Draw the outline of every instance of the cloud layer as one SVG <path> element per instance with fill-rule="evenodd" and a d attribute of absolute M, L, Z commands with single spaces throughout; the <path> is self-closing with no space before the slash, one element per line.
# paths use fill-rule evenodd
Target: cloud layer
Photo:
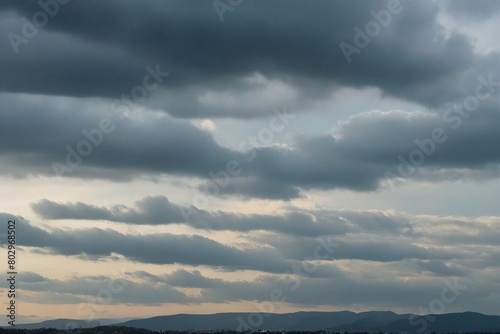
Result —
<path fill-rule="evenodd" d="M 272 289 L 283 289 L 287 309 L 388 309 L 414 312 L 439 296 L 445 280 L 460 280 L 469 288 L 450 308 L 500 314 L 498 295 L 500 217 L 483 215 L 499 211 L 491 195 L 499 181 L 500 153 L 499 112 L 500 104 L 500 49 L 495 45 L 499 2 L 382 0 L 244 1 L 222 12 L 212 1 L 150 0 L 147 4 L 131 0 L 88 1 L 30 0 L 0 2 L 0 29 L 5 32 L 0 41 L 0 195 L 3 199 L 0 220 L 17 219 L 18 244 L 31 267 L 22 269 L 23 302 L 53 315 L 70 304 L 97 303 L 96 294 L 114 278 L 106 269 L 123 265 L 133 269 L 122 270 L 111 303 L 128 314 L 170 304 L 206 313 L 214 307 L 246 307 L 254 301 L 267 301 Z M 454 199 L 465 193 L 462 207 L 474 207 L 475 217 L 454 216 L 461 211 Z M 61 273 L 39 267 L 39 263 L 50 265 L 61 261 L 68 265 Z M 439 211 L 443 215 L 430 215 L 429 202 Z"/>

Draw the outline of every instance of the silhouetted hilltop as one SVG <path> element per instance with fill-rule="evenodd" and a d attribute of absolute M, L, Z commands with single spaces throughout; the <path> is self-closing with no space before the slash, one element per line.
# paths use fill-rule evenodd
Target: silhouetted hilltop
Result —
<path fill-rule="evenodd" d="M 131 320 L 110 326 L 100 326 L 96 327 L 97 323 L 113 322 L 113 319 L 102 319 L 91 321 L 64 319 L 49 320 L 36 324 L 19 325 L 15 329 L 11 327 L 4 327 L 1 331 L 7 334 L 8 332 L 38 334 L 60 333 L 73 334 L 114 334 L 145 333 L 151 331 L 176 332 L 221 332 L 226 333 L 238 331 L 251 332 L 305 332 L 338 333 L 342 332 L 387 333 L 406 333 L 411 334 L 434 333 L 463 333 L 467 332 L 500 333 L 500 316 L 469 312 L 420 316 L 408 314 L 398 314 L 391 312 L 379 311 L 356 313 L 348 311 L 340 312 L 302 312 L 283 314 L 261 313 L 224 313 L 203 315 L 187 314 L 170 315 Z M 70 323 L 81 328 L 73 330 L 65 330 Z"/>

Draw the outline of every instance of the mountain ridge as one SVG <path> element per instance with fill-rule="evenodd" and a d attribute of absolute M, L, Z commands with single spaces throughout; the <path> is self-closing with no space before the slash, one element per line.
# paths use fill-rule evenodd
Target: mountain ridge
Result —
<path fill-rule="evenodd" d="M 300 312 L 278 314 L 274 313 L 244 312 L 236 312 L 205 314 L 186 314 L 165 315 L 122 321 L 125 319 L 95 319 L 90 321 L 67 319 L 57 319 L 44 321 L 39 323 L 21 324 L 15 327 L 22 329 L 46 328 L 67 329 L 68 323 L 73 323 L 82 328 L 90 328 L 99 325 L 112 325 L 157 331 L 167 330 L 178 331 L 203 331 L 226 330 L 249 331 L 311 331 L 344 332 L 395 333 L 420 334 L 426 332 L 446 333 L 451 332 L 500 332 L 500 315 L 487 315 L 471 311 L 455 313 L 419 315 L 411 314 L 398 314 L 391 311 L 371 311 L 358 313 L 350 311 L 325 312 L 313 311 L 298 311 Z"/>

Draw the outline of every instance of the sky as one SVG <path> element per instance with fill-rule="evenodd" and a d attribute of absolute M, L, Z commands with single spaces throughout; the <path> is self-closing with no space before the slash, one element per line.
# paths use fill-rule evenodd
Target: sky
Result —
<path fill-rule="evenodd" d="M 249 312 L 271 311 L 281 313 L 303 310 L 386 310 L 417 314 L 471 311 L 500 315 L 500 210 L 498 191 L 500 184 L 500 48 L 498 41 L 500 2 L 491 0 L 471 1 L 352 0 L 322 1 L 269 0 L 161 1 L 7 0 L 0 2 L 0 216 L 4 268 L 7 273 L 7 222 L 16 220 L 17 322 L 34 322 L 54 318 L 130 318 L 182 313 Z M 3 303 L 7 305 L 8 281 L 0 284 Z"/>

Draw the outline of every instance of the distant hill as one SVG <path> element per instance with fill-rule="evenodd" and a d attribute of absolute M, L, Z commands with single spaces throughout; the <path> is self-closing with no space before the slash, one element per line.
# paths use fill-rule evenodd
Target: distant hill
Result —
<path fill-rule="evenodd" d="M 63 330 L 71 328 L 92 328 L 101 325 L 101 326 L 110 325 L 122 322 L 128 319 L 106 319 L 96 319 L 89 321 L 85 320 L 63 319 L 59 319 L 47 320 L 39 323 L 17 324 L 15 328 L 22 329 L 29 329 L 50 328 L 61 329 Z"/>
<path fill-rule="evenodd" d="M 357 313 L 346 311 L 340 312 L 303 312 L 284 314 L 240 313 L 226 313 L 206 315 L 197 315 L 183 314 L 131 320 L 118 325 L 153 330 L 175 330 L 179 331 L 196 330 L 246 330 L 250 325 L 252 330 L 287 331 L 312 331 L 325 330 L 335 332 L 391 332 L 396 333 L 403 332 L 419 334 L 423 332 L 439 332 L 443 333 L 454 332 L 500 332 L 500 316 L 490 316 L 471 312 L 434 315 L 435 319 L 431 321 L 419 316 L 408 314 L 398 314 L 391 312 L 377 311 Z M 425 329 L 419 332 L 426 325 Z"/>
<path fill-rule="evenodd" d="M 161 316 L 145 319 L 140 319 L 132 320 L 118 325 L 124 326 L 154 330 L 163 330 L 167 329 L 180 331 L 187 330 L 220 330 L 227 329 L 244 331 L 249 329 L 274 331 L 279 330 L 291 331 L 294 330 L 321 330 L 333 325 L 349 323 L 356 319 L 357 314 L 352 312 L 345 311 L 343 312 L 301 312 L 285 314 L 257 313 L 225 313 L 206 315 L 199 315 L 183 314 L 167 316 Z"/>
<path fill-rule="evenodd" d="M 254 330 L 285 331 L 314 331 L 325 330 L 331 332 L 341 332 L 402 333 L 417 334 L 434 332 L 438 333 L 459 332 L 495 332 L 500 333 L 500 316 L 488 315 L 470 312 L 422 316 L 407 314 L 398 314 L 387 311 L 377 311 L 357 313 L 346 311 L 339 312 L 301 312 L 284 314 L 260 313 L 224 313 L 203 315 L 183 314 L 163 316 L 125 321 L 109 319 L 99 319 L 91 321 L 64 319 L 51 320 L 36 324 L 28 324 L 15 326 L 22 329 L 31 329 L 48 327 L 60 329 L 65 329 L 69 322 L 75 322 L 78 327 L 85 328 L 94 327 L 98 325 L 114 325 L 158 331 L 163 330 L 185 331 L 196 330 L 238 330 L 245 331 L 249 329 Z"/>
<path fill-rule="evenodd" d="M 428 333 L 434 332 L 438 333 L 457 332 L 492 332 L 500 333 L 500 316 L 486 315 L 480 313 L 468 312 L 456 313 L 436 315 L 434 321 L 427 321 L 425 316 L 413 318 L 411 322 L 404 320 L 399 320 L 383 326 L 373 328 L 374 331 L 391 332 L 396 332 L 394 331 L 419 334 L 418 330 L 426 325 L 426 328 L 419 333 L 427 332 Z"/>

